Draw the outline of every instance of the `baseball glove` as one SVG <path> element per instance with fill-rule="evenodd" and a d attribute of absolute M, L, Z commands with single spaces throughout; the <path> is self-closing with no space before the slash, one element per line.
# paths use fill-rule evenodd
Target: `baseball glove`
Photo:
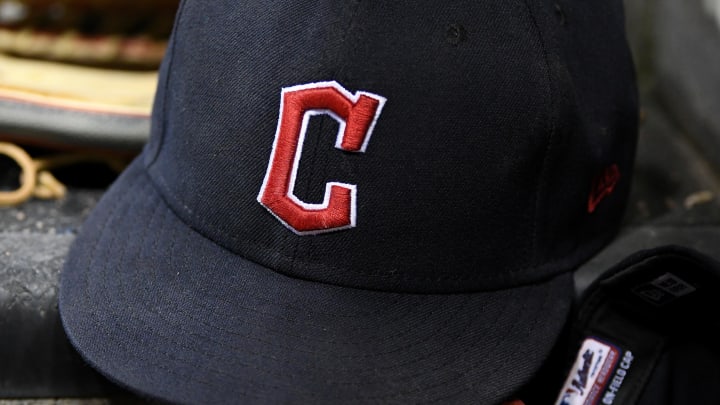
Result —
<path fill-rule="evenodd" d="M 52 152 L 43 154 L 42 160 L 57 162 L 52 165 L 32 165 L 17 160 L 16 148 L 3 146 L 0 154 L 14 160 L 24 173 L 24 179 L 47 178 L 46 174 L 34 177 L 27 173 L 30 169 L 49 173 L 51 166 L 72 164 L 84 159 L 97 160 L 97 156 L 112 159 L 112 167 L 118 167 L 116 158 L 130 158 L 140 150 L 149 136 L 150 114 L 157 83 L 157 74 L 172 27 L 179 0 L 0 0 L 0 141 L 31 149 L 42 148 Z M 24 200 L 16 197 L 6 199 L 5 205 L 16 204 Z M 61 194 L 41 192 L 29 194 L 37 197 Z"/>

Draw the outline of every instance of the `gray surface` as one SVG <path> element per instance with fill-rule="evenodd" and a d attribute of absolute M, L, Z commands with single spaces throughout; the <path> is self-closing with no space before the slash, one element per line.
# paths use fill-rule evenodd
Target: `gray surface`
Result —
<path fill-rule="evenodd" d="M 72 190 L 64 200 L 45 201 L 35 200 L 17 207 L 0 207 L 0 232 L 18 234 L 71 234 L 77 231 L 84 219 L 102 195 L 103 189 L 86 189 L 82 190 Z"/>
<path fill-rule="evenodd" d="M 2 233 L 0 239 L 3 271 L 0 286 L 0 342 L 13 345 L 0 350 L 0 391 L 6 396 L 24 396 L 31 393 L 41 396 L 55 392 L 61 395 L 71 395 L 82 390 L 98 390 L 92 375 L 67 345 L 59 320 L 56 303 L 58 284 L 58 270 L 62 265 L 67 248 L 73 239 L 72 235 Z M 73 373 L 73 379 L 66 378 Z"/>
<path fill-rule="evenodd" d="M 662 105 L 665 112 L 687 139 L 700 149 L 702 157 L 720 171 L 720 72 L 720 15 L 711 14 L 707 5 L 712 3 L 716 9 L 720 11 L 719 0 L 624 0 L 625 5 L 629 40 L 640 76 L 640 84 L 644 93 L 650 94 Z"/>
<path fill-rule="evenodd" d="M 104 189 L 71 189 L 66 198 L 56 201 L 33 200 L 18 207 L 0 208 L 0 315 L 0 398 L 53 398 L 57 397 L 78 398 L 114 398 L 127 395 L 100 376 L 82 361 L 66 340 L 57 309 L 58 278 L 66 253 L 84 219 L 103 193 Z M 95 403 L 89 399 L 78 403 Z M 0 174 L 0 185 L 4 178 Z M 32 400 L 38 405 L 43 402 Z"/>
<path fill-rule="evenodd" d="M 111 385 L 83 362 L 66 340 L 57 309 L 58 276 L 67 251 L 74 238 L 74 232 L 90 205 L 86 205 L 74 215 L 52 215 L 64 211 L 55 209 L 55 203 L 27 204 L 27 211 L 6 209 L 0 212 L 6 226 L 19 230 L 0 232 L 0 330 L 0 397 L 57 397 L 116 396 L 119 390 Z M 96 199 L 87 197 L 80 201 L 88 204 Z M 66 230 L 58 234 L 57 229 Z"/>
<path fill-rule="evenodd" d="M 701 149 L 686 137 L 684 132 L 668 120 L 667 113 L 652 99 L 645 97 L 643 104 L 645 121 L 639 128 L 639 139 L 632 190 L 626 218 L 626 226 L 649 224 L 656 226 L 665 226 L 720 225 L 720 173 L 705 159 Z M 693 200 L 702 195 L 712 198 Z"/>

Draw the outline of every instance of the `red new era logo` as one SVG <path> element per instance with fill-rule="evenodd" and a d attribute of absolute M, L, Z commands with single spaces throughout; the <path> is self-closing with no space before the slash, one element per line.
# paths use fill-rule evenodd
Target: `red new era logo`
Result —
<path fill-rule="evenodd" d="M 326 183 L 324 201 L 318 204 L 305 202 L 296 197 L 293 193 L 308 122 L 312 116 L 325 114 L 340 122 L 335 147 L 347 152 L 364 152 L 386 99 L 377 95 L 360 91 L 352 94 L 335 82 L 331 81 L 289 87 L 282 90 L 279 121 L 268 168 L 257 199 L 264 206 L 278 219 L 291 230 L 300 235 L 321 233 L 354 227 L 356 223 L 356 205 L 357 191 L 355 185 L 339 182 Z"/>
<path fill-rule="evenodd" d="M 604 170 L 602 174 L 598 176 L 594 179 L 588 201 L 588 212 L 593 213 L 598 205 L 602 200 L 613 192 L 616 185 L 620 178 L 620 172 L 618 167 L 615 163 Z"/>

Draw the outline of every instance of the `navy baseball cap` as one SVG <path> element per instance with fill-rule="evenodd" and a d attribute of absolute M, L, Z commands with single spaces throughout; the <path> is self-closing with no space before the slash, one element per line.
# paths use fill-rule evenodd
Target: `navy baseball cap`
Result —
<path fill-rule="evenodd" d="M 178 403 L 247 402 L 251 403 L 444 402 L 497 403 L 512 397 L 541 367 L 566 324 L 574 295 L 572 271 L 612 240 L 621 225 L 631 181 L 637 133 L 637 93 L 633 63 L 625 37 L 622 1 L 559 3 L 535 1 L 239 2 L 186 0 L 181 4 L 162 66 L 153 109 L 151 136 L 143 151 L 109 189 L 84 224 L 72 246 L 60 279 L 60 312 L 67 335 L 84 358 L 108 378 L 142 395 Z"/>

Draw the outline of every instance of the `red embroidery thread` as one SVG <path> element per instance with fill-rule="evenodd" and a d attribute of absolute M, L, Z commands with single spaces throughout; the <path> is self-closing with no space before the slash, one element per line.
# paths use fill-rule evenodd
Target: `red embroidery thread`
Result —
<path fill-rule="evenodd" d="M 383 97 L 365 92 L 357 92 L 353 95 L 336 82 L 330 81 L 283 88 L 281 98 L 280 117 L 267 172 L 257 200 L 291 230 L 300 235 L 321 233 L 354 227 L 356 223 L 356 186 L 351 184 L 332 182 L 326 184 L 324 200 L 319 204 L 311 204 L 300 200 L 293 193 L 300 157 L 309 119 L 315 115 L 326 114 L 337 120 L 340 125 L 335 144 L 336 148 L 350 152 L 364 152 L 385 101 Z"/>
<path fill-rule="evenodd" d="M 613 164 L 605 169 L 603 173 L 594 179 L 590 194 L 588 200 L 588 213 L 593 213 L 598 205 L 602 200 L 613 192 L 616 185 L 620 178 L 620 172 L 617 164 Z"/>

